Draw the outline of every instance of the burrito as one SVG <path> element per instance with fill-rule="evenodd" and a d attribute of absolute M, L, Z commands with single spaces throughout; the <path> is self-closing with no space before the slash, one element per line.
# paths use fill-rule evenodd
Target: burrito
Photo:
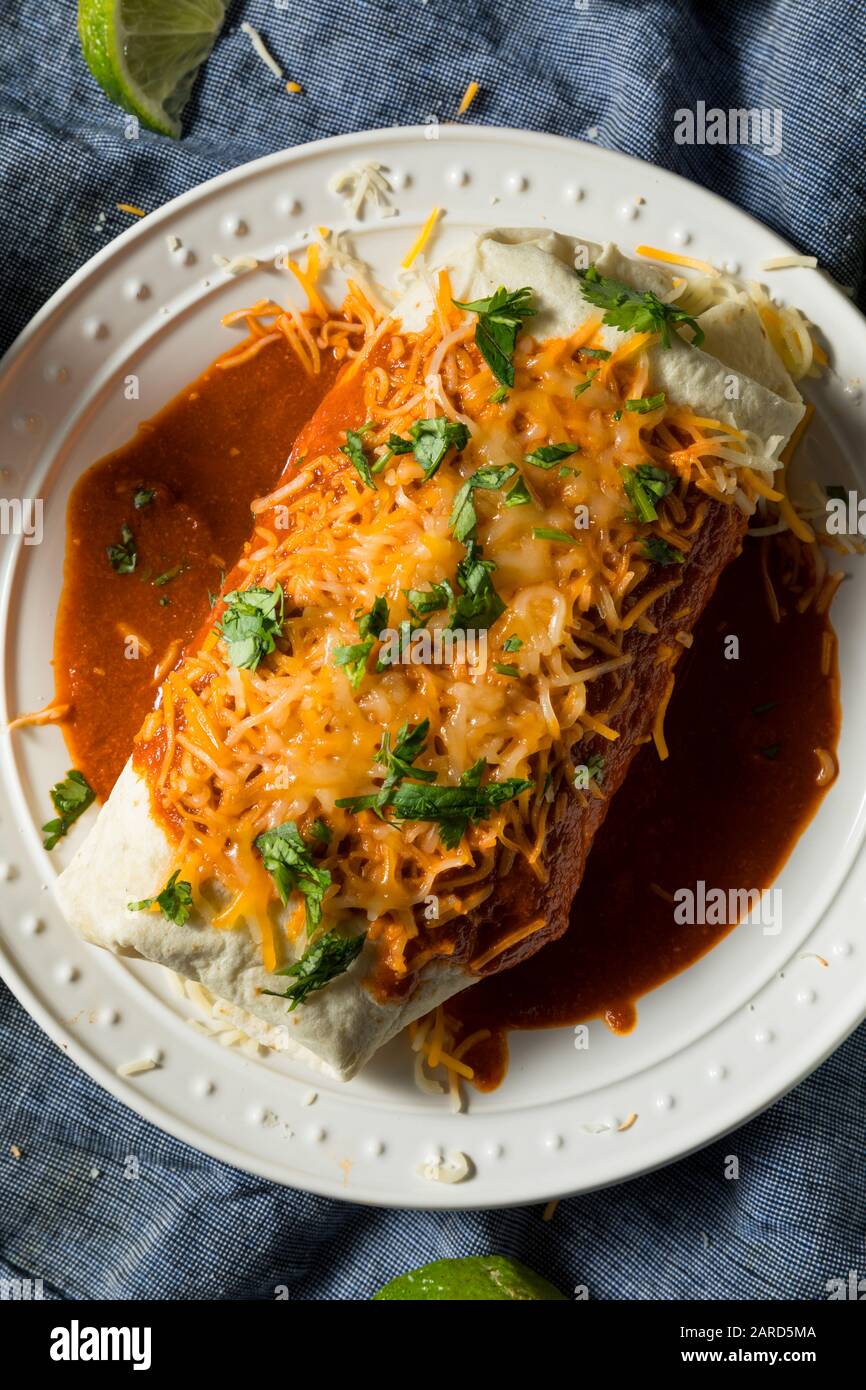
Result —
<path fill-rule="evenodd" d="M 369 322 L 364 342 L 297 440 L 275 490 L 254 504 L 254 532 L 215 600 L 207 624 L 169 674 L 94 829 L 57 883 L 67 920 L 88 940 L 122 955 L 156 961 L 208 989 L 253 1036 L 346 1080 L 404 1026 L 487 974 L 510 967 L 563 933 L 595 834 L 639 747 L 651 738 L 665 757 L 664 716 L 682 653 L 724 567 L 737 553 L 759 498 L 772 498 L 780 454 L 804 407 L 749 298 L 731 288 L 691 313 L 675 276 L 604 246 L 547 232 L 506 229 L 482 233 L 438 271 L 423 271 L 389 311 Z"/>

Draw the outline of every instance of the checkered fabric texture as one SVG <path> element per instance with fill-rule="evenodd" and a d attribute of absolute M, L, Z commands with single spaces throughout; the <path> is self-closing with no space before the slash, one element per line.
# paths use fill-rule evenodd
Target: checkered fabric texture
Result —
<path fill-rule="evenodd" d="M 123 116 L 104 99 L 79 56 L 72 1 L 4 0 L 0 22 L 3 274 L 0 292 L 0 347 L 5 347 L 67 277 L 129 224 L 114 202 L 126 199 L 149 210 L 224 170 L 274 150 L 346 131 L 451 118 L 469 80 L 481 83 L 467 122 L 522 126 L 595 141 L 671 168 L 733 200 L 822 262 L 861 301 L 866 221 L 863 102 L 866 9 L 841 0 L 506 0 L 241 0 L 230 5 L 227 22 L 185 115 L 183 141 L 124 138 Z M 696 1156 L 624 1186 L 562 1202 L 546 1223 L 540 1207 L 449 1214 L 364 1209 L 283 1188 L 212 1161 L 140 1120 L 76 1069 L 0 985 L 0 1278 L 41 1278 L 48 1297 L 270 1298 L 281 1284 L 297 1299 L 365 1299 L 393 1275 L 431 1259 L 496 1251 L 518 1256 L 568 1291 L 585 1284 L 592 1298 L 827 1298 L 827 1281 L 866 1271 L 866 1189 L 862 1170 L 866 1112 L 866 1028 L 861 1028 L 819 1071 L 763 1116 Z M 783 152 L 774 158 L 755 146 L 679 146 L 672 140 L 673 112 L 702 100 L 709 106 L 782 109 Z M 290 98 L 255 57 L 239 23 L 253 23 L 305 94 Z M 739 1158 L 740 1178 L 725 1180 L 725 1159 Z M 127 1177 L 129 1154 L 138 1155 L 139 1177 Z"/>

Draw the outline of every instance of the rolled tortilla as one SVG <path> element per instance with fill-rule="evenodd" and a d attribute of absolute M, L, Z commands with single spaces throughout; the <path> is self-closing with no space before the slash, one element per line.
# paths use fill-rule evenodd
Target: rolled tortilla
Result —
<path fill-rule="evenodd" d="M 654 390 L 664 390 L 670 402 L 756 434 L 765 441 L 777 436 L 776 457 L 803 415 L 804 403 L 770 343 L 755 307 L 744 293 L 708 310 L 698 319 L 706 337 L 700 350 L 673 334 L 669 348 L 657 345 L 649 349 Z M 490 296 L 500 284 L 512 291 L 524 284 L 532 287 L 542 308 L 532 323 L 532 332 L 540 337 L 567 337 L 599 313 L 583 296 L 573 268 L 595 264 L 601 274 L 670 302 L 674 293 L 673 277 L 651 264 L 627 259 L 616 246 L 566 237 L 558 233 L 508 229 L 492 231 L 478 238 L 469 252 L 453 268 L 457 297 L 468 301 Z M 634 334 L 604 325 L 598 337 L 610 351 Z"/>
<path fill-rule="evenodd" d="M 155 961 L 200 984 L 228 1005 L 248 1032 L 343 1080 L 351 1078 L 376 1051 L 406 1025 L 481 977 L 458 960 L 432 959 L 417 971 L 412 991 L 381 1003 L 367 987 L 377 954 L 369 941 L 351 968 L 290 1013 L 284 1000 L 261 991 L 285 989 L 286 980 L 264 970 L 259 946 L 246 929 L 218 929 L 210 924 L 214 912 L 203 901 L 183 926 L 154 913 L 129 911 L 128 903 L 159 893 L 169 874 L 175 851 L 161 821 L 153 815 L 150 788 L 129 761 L 89 836 L 57 883 L 58 899 L 69 922 L 87 940 L 122 955 Z M 628 261 L 613 247 L 583 243 L 555 234 L 507 230 L 479 236 L 451 268 L 456 298 L 480 298 L 502 285 L 511 291 L 530 285 L 539 313 L 532 323 L 533 337 L 568 337 L 597 312 L 584 300 L 572 268 L 579 253 L 595 260 L 603 273 L 669 299 L 672 279 L 656 267 Z M 652 349 L 651 385 L 693 410 L 784 443 L 802 414 L 802 402 L 789 399 L 781 364 L 758 351 L 743 309 L 716 314 L 706 343 L 720 342 L 720 360 L 675 338 L 670 350 Z M 607 801 L 624 777 L 635 750 L 647 735 L 667 676 L 654 658 L 655 644 L 696 622 L 723 565 L 737 552 L 744 523 L 734 508 L 719 508 L 710 533 L 685 567 L 685 586 L 673 602 L 662 601 L 653 612 L 657 635 L 652 639 L 635 636 L 640 685 L 626 714 L 627 729 L 606 772 Z M 501 911 L 535 912 L 548 894 L 551 926 L 530 949 L 564 930 L 593 835 L 605 813 L 596 805 L 582 823 L 567 819 L 554 837 L 552 874 L 545 891 L 515 868 L 479 914 L 479 930 L 489 928 Z M 423 286 L 409 292 L 395 314 L 408 331 L 430 311 Z M 617 329 L 604 328 L 603 339 L 613 347 L 623 338 Z M 731 370 L 739 375 L 741 390 L 730 399 Z M 691 603 L 691 618 L 682 618 L 684 592 Z M 522 949 L 499 960 L 505 966 L 520 958 Z M 747 362 L 764 381 L 744 375 Z M 296 959 L 304 948 L 302 940 L 292 947 Z M 283 909 L 278 920 L 284 925 L 290 914 Z"/>

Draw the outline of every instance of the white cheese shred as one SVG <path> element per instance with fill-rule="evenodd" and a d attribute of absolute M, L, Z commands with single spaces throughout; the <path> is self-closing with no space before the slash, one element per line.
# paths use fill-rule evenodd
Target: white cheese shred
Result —
<path fill-rule="evenodd" d="M 261 60 L 277 78 L 282 79 L 284 75 L 282 68 L 267 48 L 261 35 L 249 22 L 245 21 L 240 25 L 241 29 L 249 38 L 254 51 Z"/>
<path fill-rule="evenodd" d="M 759 268 L 764 271 L 771 271 L 797 267 L 817 269 L 818 263 L 817 257 L 808 255 L 790 254 L 767 259 L 761 263 Z"/>
<path fill-rule="evenodd" d="M 419 1175 L 429 1181 L 451 1184 L 462 1182 L 470 1176 L 473 1170 L 472 1162 L 466 1154 L 459 1151 L 453 1151 L 446 1159 L 439 1153 L 417 1168 Z"/>
<path fill-rule="evenodd" d="M 116 1069 L 116 1074 L 121 1077 L 130 1078 L 157 1069 L 158 1065 L 157 1061 L 151 1057 L 145 1057 L 120 1064 Z"/>

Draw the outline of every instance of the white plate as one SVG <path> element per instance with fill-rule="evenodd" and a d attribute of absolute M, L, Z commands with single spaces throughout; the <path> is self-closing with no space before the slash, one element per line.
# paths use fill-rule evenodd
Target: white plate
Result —
<path fill-rule="evenodd" d="M 160 967 L 124 963 L 75 939 L 54 903 L 50 885 L 85 826 L 48 857 L 37 829 L 49 814 L 48 790 L 69 766 L 62 735 L 50 727 L 1 738 L 5 809 L 0 826 L 0 928 L 5 976 L 31 1015 L 99 1082 L 157 1125 L 215 1156 L 272 1179 L 333 1196 L 385 1205 L 463 1207 L 527 1202 L 619 1181 L 683 1155 L 747 1119 L 812 1070 L 866 1014 L 864 830 L 866 649 L 858 638 L 866 605 L 866 566 L 855 564 L 833 611 L 841 639 L 844 717 L 840 776 L 783 874 L 784 927 L 777 937 L 743 926 L 689 971 L 642 1000 L 637 1032 L 619 1039 L 595 1022 L 588 1051 L 577 1051 L 570 1029 L 512 1036 L 512 1066 L 504 1086 L 489 1096 L 472 1095 L 468 1115 L 451 1115 L 443 1101 L 416 1092 L 400 1039 L 345 1088 L 278 1057 L 255 1060 L 196 1034 Z M 231 340 L 218 326 L 219 313 L 264 294 L 291 293 L 286 276 L 273 268 L 275 250 L 300 248 L 314 225 L 345 226 L 345 208 L 326 186 L 333 173 L 364 160 L 379 160 L 391 169 L 399 215 L 384 221 L 371 214 L 354 229 L 357 248 L 387 281 L 434 202 L 448 210 L 435 253 L 476 225 L 544 225 L 593 238 L 674 247 L 757 276 L 761 260 L 790 250 L 776 235 L 708 192 L 651 166 L 587 145 L 533 133 L 467 127 L 399 129 L 342 137 L 270 156 L 207 183 L 152 214 L 87 263 L 35 318 L 6 358 L 0 377 L 4 493 L 44 498 L 45 538 L 40 547 L 4 540 L 1 622 L 5 633 L 1 718 L 44 705 L 52 697 L 52 634 L 61 578 L 66 502 L 71 485 L 90 462 L 117 446 Z M 863 412 L 855 379 L 866 356 L 865 321 L 824 275 L 796 268 L 762 277 L 814 319 L 831 348 L 835 369 L 814 391 L 820 412 L 807 445 L 830 481 L 853 479 L 863 445 Z M 434 1153 L 468 1153 L 475 1175 L 456 1186 L 420 1178 L 416 1168 Z M 266 267 L 233 280 L 213 265 L 212 253 L 259 255 Z M 161 1066 L 132 1080 L 117 1077 L 116 1066 L 153 1052 Z M 141 379 L 140 401 L 126 401 L 122 383 L 129 372 Z M 168 236 L 180 237 L 183 249 L 170 253 Z"/>

